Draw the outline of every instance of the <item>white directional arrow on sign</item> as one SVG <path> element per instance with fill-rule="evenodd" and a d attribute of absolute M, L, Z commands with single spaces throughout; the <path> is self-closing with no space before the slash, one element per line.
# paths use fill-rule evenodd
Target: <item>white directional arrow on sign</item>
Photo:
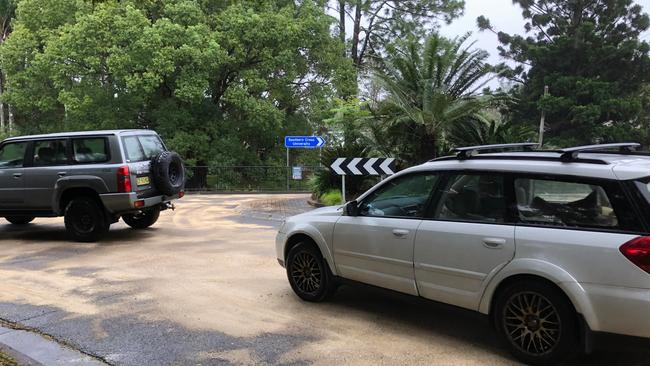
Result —
<path fill-rule="evenodd" d="M 361 158 L 354 158 L 347 166 L 348 169 L 355 175 L 362 175 L 362 172 L 357 168 L 357 164 L 363 159 Z"/>
<path fill-rule="evenodd" d="M 383 170 L 384 173 L 390 175 L 391 175 L 395 173 L 391 170 L 390 165 L 395 159 L 393 158 L 388 158 L 380 165 L 380 169 Z"/>
<path fill-rule="evenodd" d="M 332 169 L 339 175 L 345 175 L 345 172 L 341 169 L 340 165 L 347 159 L 343 158 L 339 158 L 335 160 L 335 161 L 331 166 Z"/>
<path fill-rule="evenodd" d="M 325 144 L 325 140 L 319 136 L 316 137 L 316 138 L 318 142 L 316 146 L 317 147 L 321 147 Z"/>
<path fill-rule="evenodd" d="M 373 165 L 377 162 L 378 158 L 370 158 L 364 165 L 363 167 L 369 174 L 374 175 L 379 175 L 379 174 L 373 167 Z"/>

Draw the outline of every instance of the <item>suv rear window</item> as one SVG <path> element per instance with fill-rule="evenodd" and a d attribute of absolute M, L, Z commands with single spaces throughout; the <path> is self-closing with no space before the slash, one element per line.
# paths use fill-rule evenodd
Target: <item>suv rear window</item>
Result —
<path fill-rule="evenodd" d="M 533 179 L 515 179 L 515 191 L 520 222 L 525 223 L 567 227 L 604 228 L 618 228 L 619 220 L 609 199 L 604 188 L 598 185 L 564 181 Z"/>
<path fill-rule="evenodd" d="M 139 135 L 135 136 L 129 136 L 123 137 L 123 143 L 127 160 L 127 162 L 137 162 L 151 159 L 160 153 L 166 150 L 160 138 L 155 135 Z"/>

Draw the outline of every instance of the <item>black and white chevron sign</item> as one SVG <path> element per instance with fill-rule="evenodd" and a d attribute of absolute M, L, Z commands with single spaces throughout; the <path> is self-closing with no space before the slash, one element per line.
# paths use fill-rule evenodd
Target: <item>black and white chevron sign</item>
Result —
<path fill-rule="evenodd" d="M 338 175 L 394 175 L 393 166 L 392 166 L 395 160 L 394 158 L 337 158 L 331 166 L 331 169 Z"/>

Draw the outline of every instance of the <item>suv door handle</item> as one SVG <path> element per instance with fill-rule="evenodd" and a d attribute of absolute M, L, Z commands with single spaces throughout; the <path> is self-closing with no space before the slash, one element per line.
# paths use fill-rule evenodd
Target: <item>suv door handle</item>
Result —
<path fill-rule="evenodd" d="M 483 240 L 483 245 L 488 248 L 493 249 L 499 249 L 501 248 L 505 245 L 506 241 L 505 239 L 495 238 L 486 238 L 484 239 Z"/>
<path fill-rule="evenodd" d="M 398 229 L 394 229 L 392 232 L 394 236 L 401 238 L 402 238 L 406 237 L 409 233 L 409 231 L 407 230 Z"/>
<path fill-rule="evenodd" d="M 21 173 L 13 173 L 13 177 L 17 179 L 22 177 L 23 174 Z"/>
<path fill-rule="evenodd" d="M 67 175 L 67 172 L 59 172 L 57 174 L 59 177 L 63 177 Z"/>

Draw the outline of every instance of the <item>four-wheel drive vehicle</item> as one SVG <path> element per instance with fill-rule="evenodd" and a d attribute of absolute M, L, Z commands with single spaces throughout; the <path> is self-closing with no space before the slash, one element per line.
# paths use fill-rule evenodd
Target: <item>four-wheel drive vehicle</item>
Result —
<path fill-rule="evenodd" d="M 153 130 L 120 130 L 114 131 L 75 132 L 8 138 L 0 144 L 0 216 L 14 224 L 26 224 L 38 217 L 64 216 L 66 229 L 76 241 L 96 241 L 121 217 L 130 226 L 137 229 L 149 227 L 157 221 L 160 211 L 172 207 L 171 201 L 184 196 L 185 173 L 183 163 L 178 154 L 168 151 L 160 138 Z"/>
<path fill-rule="evenodd" d="M 277 236 L 276 247 L 278 261 L 286 267 L 289 283 L 299 297 L 308 301 L 322 301 L 331 294 L 340 280 L 351 280 L 466 308 L 488 315 L 496 329 L 516 356 L 528 364 L 554 364 L 576 349 L 591 350 L 597 335 L 608 333 L 649 338 L 650 331 L 650 154 L 633 151 L 639 144 L 616 144 L 585 146 L 555 151 L 511 151 L 532 149 L 529 143 L 457 149 L 458 155 L 438 159 L 403 171 L 380 183 L 357 199 L 342 207 L 324 208 L 290 218 L 282 226 Z"/>

